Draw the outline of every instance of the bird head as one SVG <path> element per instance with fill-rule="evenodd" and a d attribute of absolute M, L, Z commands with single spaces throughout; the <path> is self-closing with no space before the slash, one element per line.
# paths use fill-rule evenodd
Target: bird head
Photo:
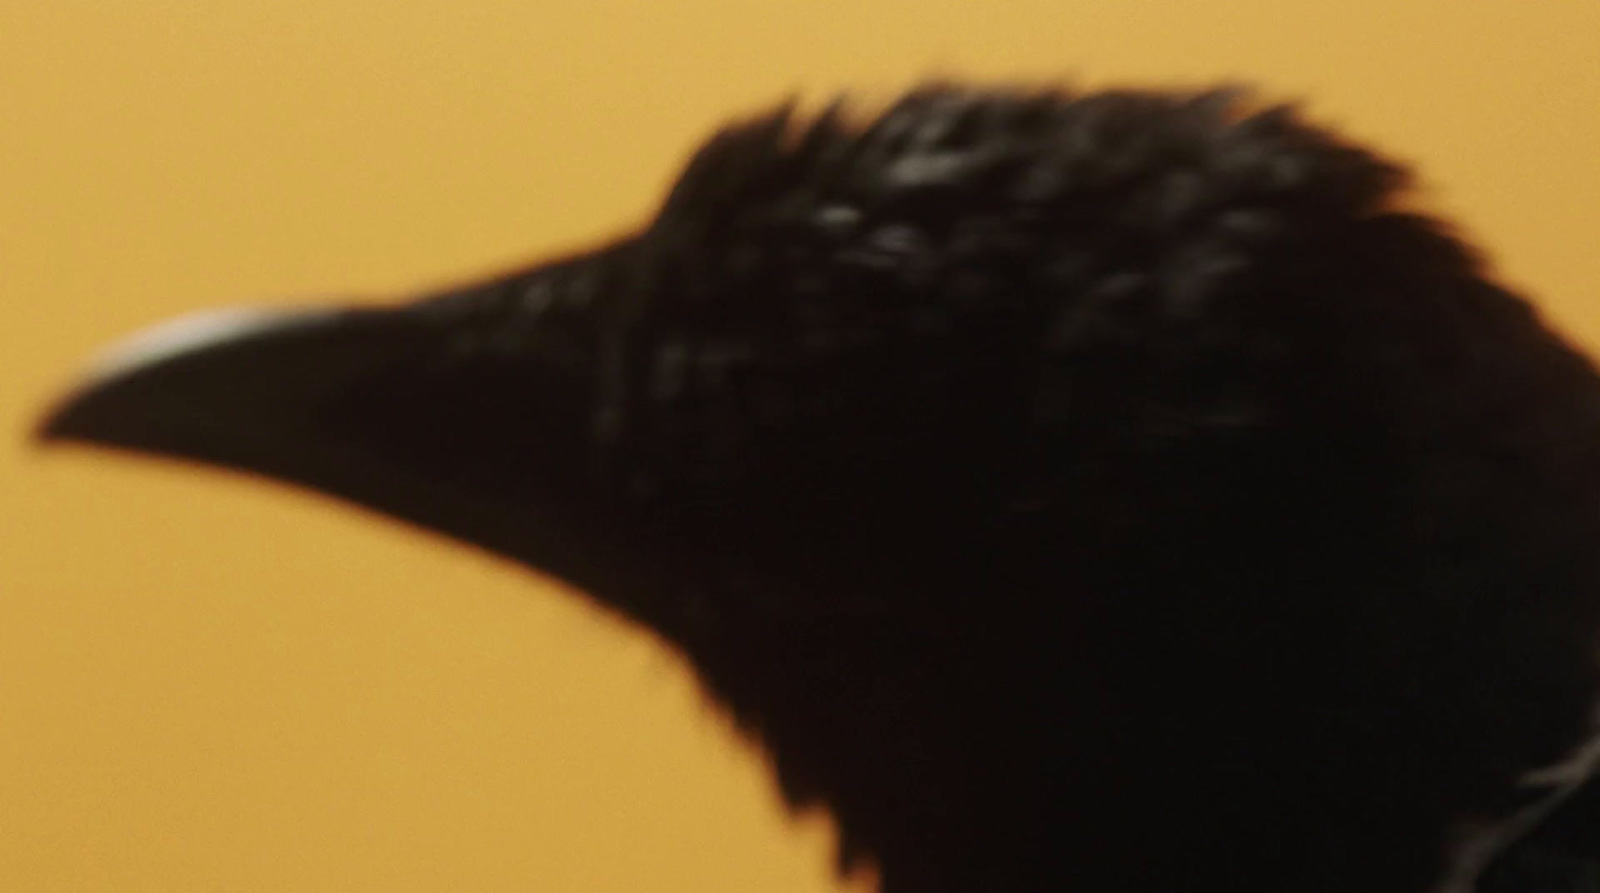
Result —
<path fill-rule="evenodd" d="M 1243 889 L 1430 891 L 1460 876 L 1459 828 L 1505 817 L 1523 773 L 1561 758 L 1587 734 L 1600 603 L 1600 378 L 1440 224 L 1404 208 L 1401 169 L 1283 109 L 1258 109 L 1234 93 L 990 91 L 936 85 L 861 121 L 839 106 L 805 119 L 789 107 L 725 129 L 701 148 L 649 225 L 609 245 L 401 303 L 202 315 L 150 332 L 116 349 L 41 425 L 42 438 L 201 461 L 307 487 L 419 525 L 565 579 L 685 653 L 712 695 L 766 748 L 789 800 L 827 805 L 840 821 L 843 860 L 876 859 L 886 890 L 1163 889 L 1218 881 Z"/>

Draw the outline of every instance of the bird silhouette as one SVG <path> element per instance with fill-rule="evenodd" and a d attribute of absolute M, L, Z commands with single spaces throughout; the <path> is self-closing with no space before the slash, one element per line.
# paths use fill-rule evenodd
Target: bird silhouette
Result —
<path fill-rule="evenodd" d="M 838 104 L 808 116 L 789 106 L 728 126 L 700 148 L 649 225 L 608 245 L 395 305 L 224 312 L 186 319 L 122 344 L 42 423 L 39 436 L 212 463 L 330 493 L 564 578 L 685 654 L 707 690 L 764 749 L 788 801 L 826 806 L 840 825 L 840 863 L 875 862 L 885 893 L 1222 890 L 1429 893 L 1483 888 L 1522 892 L 1589 876 L 1566 799 L 1589 774 L 1600 625 L 1600 380 L 1591 364 L 1488 273 L 1470 245 L 1410 204 L 1403 168 L 1283 108 L 1238 93 L 989 89 L 940 84 L 916 89 L 874 116 Z"/>

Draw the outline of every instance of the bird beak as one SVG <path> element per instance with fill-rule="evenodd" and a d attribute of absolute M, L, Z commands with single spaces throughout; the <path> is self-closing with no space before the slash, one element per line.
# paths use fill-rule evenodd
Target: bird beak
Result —
<path fill-rule="evenodd" d="M 207 312 L 181 318 L 135 335 L 107 350 L 95 361 L 84 382 L 46 417 L 36 434 L 43 443 L 73 442 L 196 459 L 257 470 L 262 461 L 275 465 L 311 458 L 283 448 L 288 440 L 316 428 L 317 405 L 325 394 L 361 380 L 373 364 L 403 341 L 394 327 L 376 324 L 381 313 L 321 308 L 283 311 L 237 309 Z"/>
<path fill-rule="evenodd" d="M 583 479 L 592 395 L 586 320 L 581 312 L 561 307 L 561 270 L 549 267 L 395 308 L 327 307 L 301 310 L 227 311 L 184 318 L 133 337 L 107 352 L 81 385 L 49 413 L 35 434 L 43 444 L 80 444 L 196 461 L 314 489 L 563 575 L 582 569 L 561 567 L 583 553 L 567 541 L 580 519 L 562 516 L 561 506 L 582 504 L 574 495 Z M 539 312 L 527 311 L 529 294 L 541 295 Z"/>

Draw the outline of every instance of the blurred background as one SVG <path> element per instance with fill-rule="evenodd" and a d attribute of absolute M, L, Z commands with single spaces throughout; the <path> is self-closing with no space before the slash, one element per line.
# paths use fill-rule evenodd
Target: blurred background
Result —
<path fill-rule="evenodd" d="M 1083 85 L 1248 82 L 1420 167 L 1425 205 L 1458 221 L 1508 279 L 1589 346 L 1600 340 L 1600 12 L 1595 0 L 1147 0 L 808 0 L 476 0 L 225 0 L 0 0 L 0 888 L 9 891 L 335 890 L 800 893 L 871 888 L 871 877 L 834 880 L 827 821 L 785 815 L 756 753 L 704 702 L 673 653 L 524 571 L 317 497 L 175 464 L 28 448 L 28 426 L 98 347 L 144 325 L 196 308 L 339 294 L 379 298 L 494 270 L 617 234 L 645 219 L 691 148 L 719 121 L 795 94 L 818 102 L 847 87 L 872 105 L 924 76 L 1068 81 Z"/>

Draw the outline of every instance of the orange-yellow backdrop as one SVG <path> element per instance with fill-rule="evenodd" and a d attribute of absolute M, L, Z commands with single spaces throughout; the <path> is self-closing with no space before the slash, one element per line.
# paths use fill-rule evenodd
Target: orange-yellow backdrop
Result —
<path fill-rule="evenodd" d="M 361 890 L 766 893 L 831 890 L 828 825 L 785 818 L 756 756 L 705 706 L 672 654 L 512 568 L 320 499 L 214 473 L 85 454 L 38 455 L 22 443 L 29 421 L 93 348 L 146 323 L 199 306 L 334 292 L 381 294 L 476 273 L 616 232 L 646 215 L 687 150 L 719 118 L 799 91 L 812 99 L 853 84 L 875 99 L 924 74 L 1070 78 L 1089 83 L 1254 80 L 1422 166 L 1430 204 L 1458 218 L 1491 249 L 1500 270 L 1591 343 L 1600 327 L 1600 4 L 1590 0 L 1182 0 L 811 0 L 805 3 L 632 0 L 228 0 L 0 2 L 0 844 L 0 890 Z"/>

